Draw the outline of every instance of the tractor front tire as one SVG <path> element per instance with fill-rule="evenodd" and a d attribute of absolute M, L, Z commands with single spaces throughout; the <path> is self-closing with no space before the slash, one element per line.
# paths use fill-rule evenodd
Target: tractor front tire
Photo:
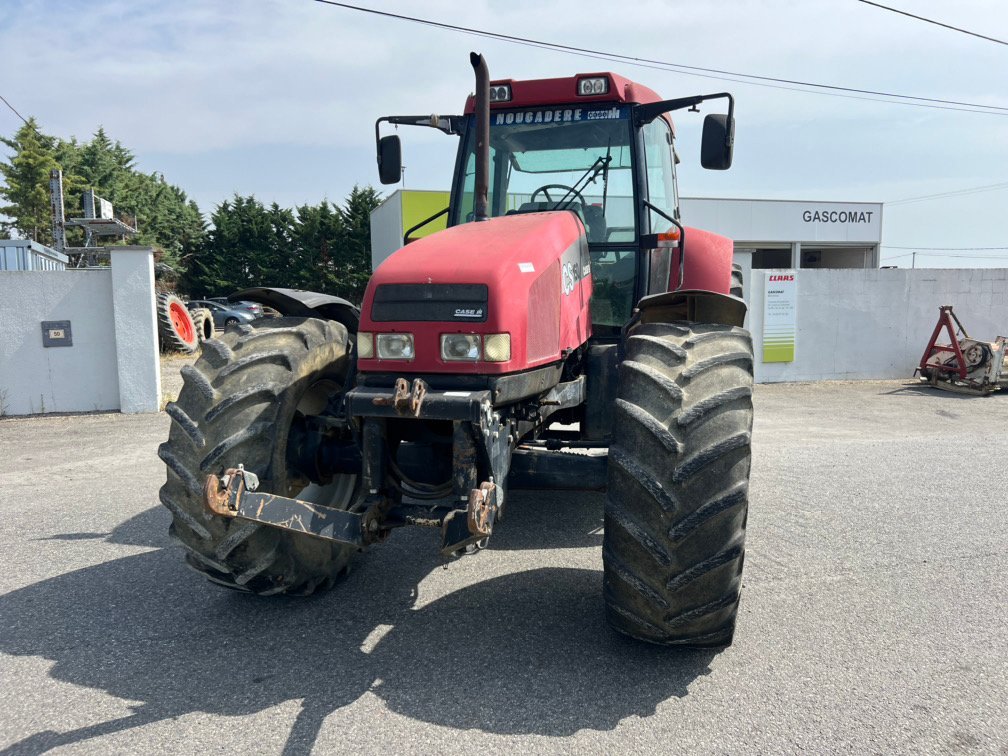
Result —
<path fill-rule="evenodd" d="M 624 634 L 653 643 L 699 647 L 722 647 L 732 643 L 741 588 L 751 451 L 753 363 L 752 339 L 746 330 L 721 324 L 673 323 L 640 325 L 629 336 L 620 375 L 609 458 L 603 549 L 605 600 L 609 624 Z"/>
<path fill-rule="evenodd" d="M 181 369 L 184 383 L 178 400 L 165 408 L 172 421 L 168 440 L 157 451 L 167 467 L 167 480 L 160 490 L 160 501 L 174 515 L 169 535 L 185 549 L 187 564 L 217 584 L 264 595 L 281 593 L 305 595 L 330 586 L 344 573 L 355 548 L 210 513 L 203 500 L 203 487 L 206 477 L 240 465 L 260 476 L 259 491 L 305 499 L 321 505 L 346 509 L 355 500 L 360 476 L 336 475 L 330 485 L 322 486 L 296 479 L 286 464 L 287 439 L 296 412 L 318 415 L 344 386 L 349 362 L 347 355 L 348 332 L 342 324 L 318 319 L 280 318 L 230 329 L 217 339 L 205 342 L 201 358 Z"/>

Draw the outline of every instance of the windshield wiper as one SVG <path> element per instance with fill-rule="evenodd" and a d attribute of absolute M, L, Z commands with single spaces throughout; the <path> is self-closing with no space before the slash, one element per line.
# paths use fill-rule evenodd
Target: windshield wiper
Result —
<path fill-rule="evenodd" d="M 603 215 L 605 215 L 607 204 L 608 174 L 609 166 L 611 159 L 611 137 L 607 144 L 607 152 L 605 157 L 606 163 L 603 172 L 603 186 L 602 207 Z"/>
<path fill-rule="evenodd" d="M 599 157 L 575 183 L 575 184 L 569 187 L 567 191 L 554 205 L 551 209 L 556 210 L 564 209 L 590 184 L 594 182 L 598 175 L 604 171 L 607 173 L 609 164 L 611 161 L 610 151 L 607 147 L 607 154 L 603 157 Z"/>

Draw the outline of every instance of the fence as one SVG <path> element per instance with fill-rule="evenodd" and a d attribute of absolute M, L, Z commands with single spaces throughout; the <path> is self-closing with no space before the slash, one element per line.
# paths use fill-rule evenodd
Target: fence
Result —
<path fill-rule="evenodd" d="M 50 248 L 30 240 L 10 239 L 4 240 L 0 239 L 0 271 L 40 271 L 65 270 L 68 260 L 66 256 Z"/>

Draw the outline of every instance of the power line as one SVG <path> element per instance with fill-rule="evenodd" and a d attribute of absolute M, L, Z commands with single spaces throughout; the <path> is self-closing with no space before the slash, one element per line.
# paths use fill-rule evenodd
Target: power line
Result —
<path fill-rule="evenodd" d="M 904 249 L 917 250 L 940 251 L 978 251 L 1001 250 L 1008 250 L 1008 246 L 972 247 L 935 247 L 913 246 L 879 245 L 883 248 L 888 249 Z"/>
<path fill-rule="evenodd" d="M 930 200 L 956 196 L 972 194 L 1001 189 L 1008 188 L 1008 182 L 1000 183 L 967 188 L 934 194 L 906 198 L 884 203 L 888 206 L 911 203 Z"/>
<path fill-rule="evenodd" d="M 996 115 L 1008 115 L 1008 107 L 908 95 L 750 74 L 637 57 L 521 37 L 384 11 L 332 0 L 313 0 L 318 3 L 350 10 L 521 45 L 576 54 L 581 56 L 667 71 L 671 70 L 679 73 L 760 86 L 825 95 L 940 109 Z M 856 95 L 871 95 L 871 97 L 856 97 Z"/>
<path fill-rule="evenodd" d="M 962 259 L 975 260 L 979 259 L 996 260 L 1008 260 L 1008 255 L 971 255 L 945 254 L 918 252 L 917 256 L 934 258 L 951 259 Z"/>
<path fill-rule="evenodd" d="M 4 104 L 28 126 L 28 121 L 0 94 L 0 100 L 2 100 Z"/>
<path fill-rule="evenodd" d="M 877 3 L 870 0 L 859 0 L 860 2 L 899 14 L 952 30 L 960 32 L 1003 45 L 1008 45 L 1008 42 L 947 24 L 941 22 Z"/>

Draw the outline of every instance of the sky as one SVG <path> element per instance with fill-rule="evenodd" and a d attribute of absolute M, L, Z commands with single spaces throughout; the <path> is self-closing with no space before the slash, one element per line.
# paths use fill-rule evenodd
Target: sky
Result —
<path fill-rule="evenodd" d="M 205 214 L 236 193 L 287 206 L 344 198 L 355 184 L 379 186 L 374 151 L 374 119 L 385 114 L 459 113 L 474 84 L 468 51 L 483 52 L 493 78 L 540 78 L 611 69 L 670 97 L 728 90 L 736 97 L 736 149 L 731 171 L 704 171 L 699 164 L 700 114 L 676 113 L 680 190 L 684 196 L 884 202 L 882 264 L 925 267 L 1008 267 L 1008 109 L 998 114 L 920 107 L 810 93 L 670 71 L 658 66 L 617 63 L 390 19 L 306 0 L 4 0 L 0 5 L 0 92 L 23 116 L 34 116 L 49 135 L 86 139 L 100 126 L 135 153 L 139 170 L 159 172 L 194 198 Z M 358 0 L 357 5 L 478 29 L 646 59 L 781 78 L 1008 108 L 1008 46 L 924 22 L 853 0 L 649 0 L 620 4 L 595 0 L 493 0 L 398 2 Z M 1008 42 L 1007 0 L 881 0 L 883 4 Z M 456 140 L 429 129 L 401 129 L 407 188 L 449 189 Z M 12 135 L 22 121 L 0 102 L 0 134 Z M 997 188 L 931 199 L 906 200 L 993 185 Z"/>

